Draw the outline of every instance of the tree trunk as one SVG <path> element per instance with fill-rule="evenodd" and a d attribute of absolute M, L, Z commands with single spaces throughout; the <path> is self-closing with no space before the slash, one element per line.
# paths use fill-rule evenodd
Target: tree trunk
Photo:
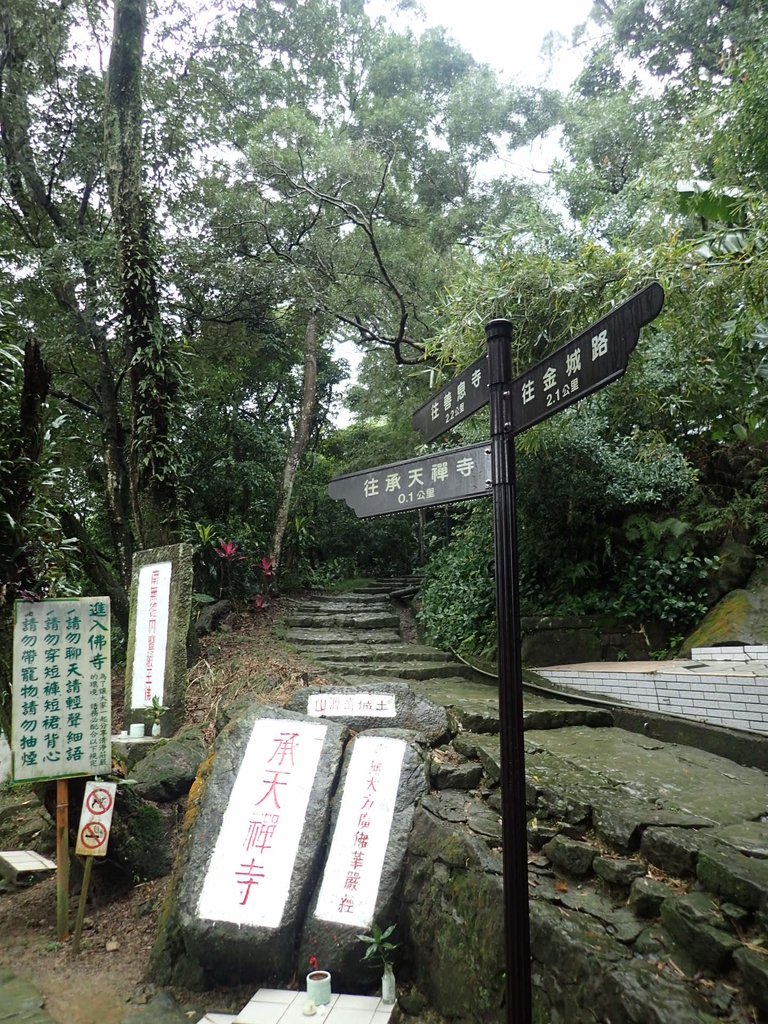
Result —
<path fill-rule="evenodd" d="M 169 543 L 178 537 L 177 487 L 178 469 L 175 452 L 174 421 L 179 399 L 180 376 L 176 347 L 161 320 L 158 282 L 157 241 L 153 236 L 153 225 L 143 187 L 142 162 L 142 102 L 141 79 L 146 19 L 146 0 L 115 0 L 113 37 L 107 76 L 104 117 L 106 174 L 116 229 L 121 298 L 121 331 L 127 363 L 131 413 L 131 440 L 129 452 L 131 505 L 137 542 L 144 546 Z"/>
<path fill-rule="evenodd" d="M 279 565 L 295 479 L 299 464 L 306 449 L 317 400 L 317 316 L 314 312 L 308 322 L 305 335 L 304 352 L 302 397 L 299 417 L 293 441 L 285 466 L 274 530 L 271 544 L 270 557 L 276 572 Z"/>
<path fill-rule="evenodd" d="M 26 591 L 35 592 L 38 583 L 29 560 L 29 546 L 26 542 L 25 520 L 35 495 L 35 481 L 45 436 L 44 413 L 51 377 L 49 368 L 43 359 L 37 341 L 27 341 L 24 352 L 23 379 L 19 410 L 18 441 L 11 451 L 10 465 L 15 468 L 11 485 L 1 496 L 3 505 L 19 541 L 8 565 L 3 567 L 0 582 L 0 730 L 10 737 L 12 678 L 13 602 Z"/>

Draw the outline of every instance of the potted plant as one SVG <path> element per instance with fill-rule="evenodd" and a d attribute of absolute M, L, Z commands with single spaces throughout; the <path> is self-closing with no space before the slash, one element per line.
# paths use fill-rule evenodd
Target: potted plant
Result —
<path fill-rule="evenodd" d="M 396 987 L 392 961 L 392 954 L 399 944 L 390 942 L 389 939 L 397 925 L 393 924 L 383 930 L 374 923 L 370 935 L 357 935 L 358 939 L 366 944 L 367 948 L 362 958 L 363 963 L 368 963 L 382 966 L 382 1002 L 389 1005 L 394 1004 L 396 997 Z"/>
<path fill-rule="evenodd" d="M 151 736 L 161 736 L 161 727 L 160 720 L 168 709 L 166 706 L 162 705 L 157 695 L 154 695 L 151 703 L 147 709 L 147 714 L 152 721 Z"/>
<path fill-rule="evenodd" d="M 308 1002 L 316 1006 L 326 1005 L 330 1002 L 331 994 L 331 976 L 329 972 L 319 969 L 317 957 L 311 956 L 309 960 L 310 971 L 306 977 L 306 982 Z"/>

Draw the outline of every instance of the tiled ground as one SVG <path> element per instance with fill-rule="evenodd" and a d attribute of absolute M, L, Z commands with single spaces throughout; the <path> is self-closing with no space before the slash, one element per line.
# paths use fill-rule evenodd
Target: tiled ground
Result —
<path fill-rule="evenodd" d="M 377 997 L 340 994 L 332 994 L 330 1004 L 318 1007 L 313 1015 L 304 1014 L 308 999 L 306 992 L 300 992 L 261 988 L 238 1015 L 210 1012 L 200 1019 L 199 1024 L 321 1024 L 377 1024 L 388 1024 L 394 1006 L 382 1004 L 381 999 Z"/>
<path fill-rule="evenodd" d="M 768 660 L 747 660 L 743 654 L 741 660 L 717 661 L 703 659 L 698 661 L 684 660 L 575 664 L 536 668 L 537 673 L 565 687 L 615 700 L 624 704 L 707 722 L 711 724 L 760 733 L 768 733 Z"/>

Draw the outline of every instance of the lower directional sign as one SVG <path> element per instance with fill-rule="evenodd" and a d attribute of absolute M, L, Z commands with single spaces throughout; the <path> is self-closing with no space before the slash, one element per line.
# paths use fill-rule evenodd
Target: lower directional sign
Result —
<path fill-rule="evenodd" d="M 377 516 L 406 511 L 414 508 L 491 495 L 491 472 L 490 443 L 486 443 L 463 447 L 341 476 L 331 481 L 327 490 L 332 498 L 344 500 L 359 518 Z"/>

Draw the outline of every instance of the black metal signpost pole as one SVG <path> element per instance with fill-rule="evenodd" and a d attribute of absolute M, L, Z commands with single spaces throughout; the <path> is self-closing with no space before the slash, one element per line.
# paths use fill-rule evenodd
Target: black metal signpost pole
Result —
<path fill-rule="evenodd" d="M 506 1024 L 531 1024 L 532 1016 L 527 858 L 527 830 L 516 513 L 515 436 L 623 376 L 642 328 L 660 313 L 665 293 L 654 281 L 544 359 L 513 379 L 511 360 L 511 322 L 496 318 L 486 326 L 487 355 L 475 361 L 413 414 L 413 423 L 426 442 L 434 440 L 490 401 L 491 425 L 490 465 L 485 444 L 455 449 L 337 477 L 329 485 L 329 495 L 346 501 L 358 517 L 375 516 L 483 496 L 490 481 L 494 500 L 495 563 L 501 756 L 504 918 L 506 957 Z"/>
<path fill-rule="evenodd" d="M 491 456 L 494 511 L 496 597 L 501 757 L 504 906 L 506 957 L 506 1024 L 531 1024 L 531 999 L 524 749 L 522 677 L 519 616 L 516 512 L 515 450 L 512 419 L 511 323 L 497 318 L 486 325 L 492 451 Z"/>

